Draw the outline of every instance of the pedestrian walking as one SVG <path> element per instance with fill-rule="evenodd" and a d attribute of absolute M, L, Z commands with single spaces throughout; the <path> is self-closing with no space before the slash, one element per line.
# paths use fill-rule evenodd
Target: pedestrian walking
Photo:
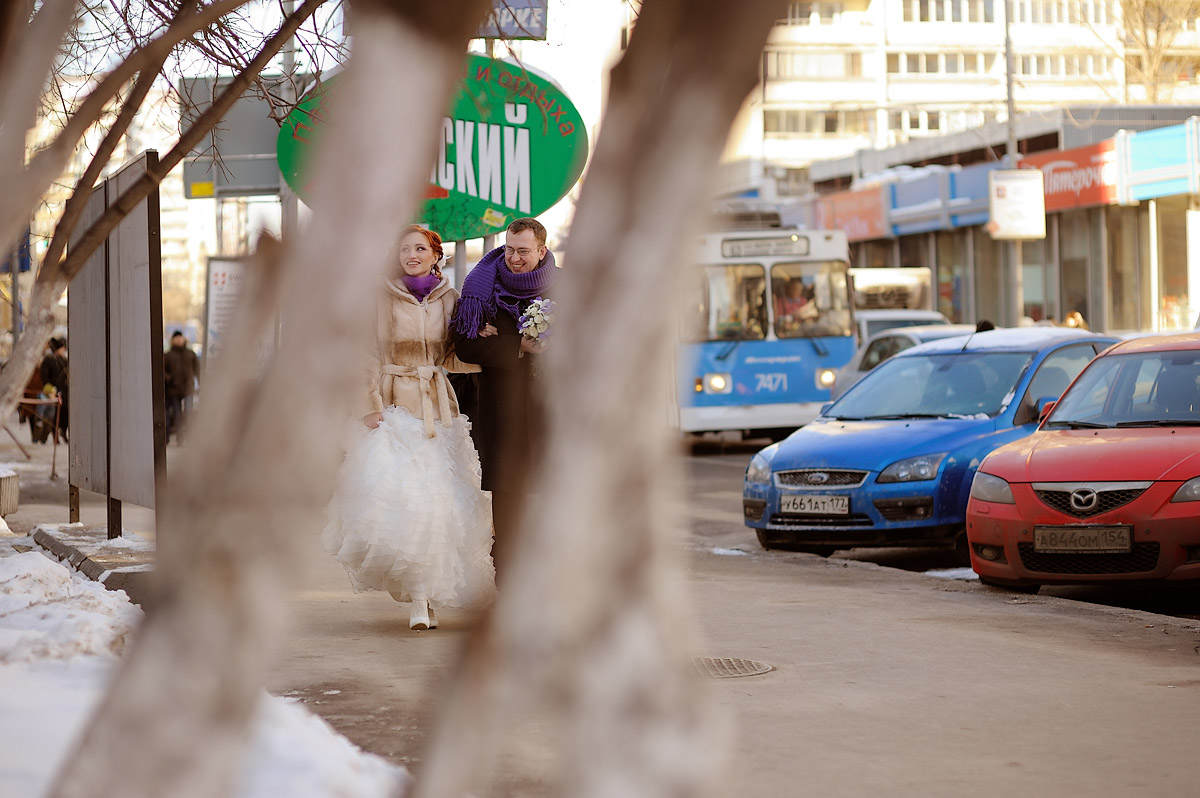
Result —
<path fill-rule="evenodd" d="M 437 628 L 436 609 L 447 607 L 475 608 L 487 603 L 494 594 L 494 570 L 491 558 L 491 514 L 489 497 L 480 489 L 480 466 L 466 419 L 461 415 L 444 371 L 478 371 L 455 357 L 447 331 L 457 295 L 438 268 L 444 250 L 437 234 L 414 225 L 405 228 L 401 237 L 396 273 L 382 288 L 376 311 L 377 346 L 370 359 L 358 427 L 339 472 L 323 536 L 324 547 L 346 567 L 354 591 L 386 590 L 399 602 L 411 601 L 410 628 L 419 630 Z"/>
<path fill-rule="evenodd" d="M 501 577 L 520 522 L 520 512 L 529 491 L 528 475 L 542 446 L 544 412 L 536 389 L 539 359 L 546 345 L 546 330 L 539 332 L 529 312 L 543 307 L 558 276 L 553 253 L 546 246 L 546 229 L 534 218 L 520 218 L 508 225 L 503 246 L 486 253 L 464 280 L 463 291 L 451 327 L 456 353 L 464 361 L 481 365 L 476 423 L 482 470 L 482 488 L 491 492 L 494 530 L 493 558 Z"/>
<path fill-rule="evenodd" d="M 41 398 L 48 399 L 58 397 L 60 403 L 56 409 L 54 405 L 39 405 L 38 410 L 43 422 L 41 435 L 38 442 L 45 442 L 52 430 L 57 438 L 66 440 L 68 436 L 69 408 L 69 372 L 66 341 L 62 338 L 52 337 L 49 341 L 48 349 L 39 366 L 39 375 L 42 386 Z"/>
<path fill-rule="evenodd" d="M 166 407 L 167 440 L 174 432 L 177 444 L 182 441 L 182 432 L 187 416 L 191 413 L 196 381 L 199 374 L 199 358 L 189 346 L 186 338 L 180 329 L 172 332 L 170 348 L 163 357 Z"/>

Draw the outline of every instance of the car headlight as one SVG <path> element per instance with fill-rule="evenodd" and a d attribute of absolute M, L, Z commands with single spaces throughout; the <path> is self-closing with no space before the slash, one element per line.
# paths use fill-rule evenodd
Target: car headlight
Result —
<path fill-rule="evenodd" d="M 1185 482 L 1175 493 L 1170 500 L 1172 503 L 1200 501 L 1200 476 Z"/>
<path fill-rule="evenodd" d="M 1015 504 L 1015 500 L 1008 482 L 1001 478 L 981 471 L 977 471 L 972 483 L 970 494 L 970 498 L 994 503 Z"/>
<path fill-rule="evenodd" d="M 746 472 L 745 479 L 748 483 L 771 484 L 771 463 L 775 450 L 774 445 L 755 454 L 751 460 Z"/>
<path fill-rule="evenodd" d="M 947 453 L 941 453 L 910 458 L 893 463 L 884 469 L 876 481 L 881 483 L 924 481 L 936 478 L 939 466 Z"/>
<path fill-rule="evenodd" d="M 707 373 L 698 381 L 698 388 L 705 393 L 712 394 L 727 394 L 732 392 L 733 386 L 732 377 L 730 373 Z"/>
<path fill-rule="evenodd" d="M 815 376 L 816 386 L 820 389 L 830 389 L 834 384 L 837 374 L 835 370 L 827 368 L 822 369 L 818 369 Z"/>

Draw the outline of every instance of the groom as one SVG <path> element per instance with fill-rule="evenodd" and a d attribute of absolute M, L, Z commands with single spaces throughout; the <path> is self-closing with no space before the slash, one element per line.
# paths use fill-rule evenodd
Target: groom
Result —
<path fill-rule="evenodd" d="M 477 415 L 472 419 L 481 462 L 483 490 L 491 491 L 494 529 L 493 557 L 499 575 L 518 531 L 521 510 L 528 493 L 528 476 L 541 447 L 543 420 L 531 365 L 545 345 L 519 333 L 519 319 L 526 306 L 536 298 L 545 298 L 559 275 L 553 255 L 546 247 L 546 229 L 534 218 L 519 218 L 507 227 L 504 246 L 488 252 L 466 277 L 450 327 L 456 354 L 462 361 L 481 365 Z"/>

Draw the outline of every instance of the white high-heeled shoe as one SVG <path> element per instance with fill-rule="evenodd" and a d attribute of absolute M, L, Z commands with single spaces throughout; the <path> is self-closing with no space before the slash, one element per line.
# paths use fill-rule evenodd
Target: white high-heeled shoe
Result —
<path fill-rule="evenodd" d="M 424 630 L 432 628 L 431 613 L 427 601 L 421 600 L 413 600 L 412 603 L 410 617 L 410 629 L 417 630 Z"/>
<path fill-rule="evenodd" d="M 410 629 L 418 630 L 435 629 L 439 626 L 434 610 L 429 606 L 427 601 L 413 600 L 410 615 Z"/>

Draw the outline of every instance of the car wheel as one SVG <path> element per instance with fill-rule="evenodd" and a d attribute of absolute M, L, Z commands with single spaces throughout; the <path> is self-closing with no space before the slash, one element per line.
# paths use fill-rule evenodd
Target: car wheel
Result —
<path fill-rule="evenodd" d="M 1041 585 L 1036 583 L 1016 582 L 1004 580 L 998 580 L 980 575 L 979 579 L 981 583 L 987 586 L 1018 593 L 1034 595 L 1039 592 Z"/>
<path fill-rule="evenodd" d="M 771 550 L 773 547 L 766 534 L 763 530 L 756 530 L 756 535 L 761 547 L 765 550 Z"/>

